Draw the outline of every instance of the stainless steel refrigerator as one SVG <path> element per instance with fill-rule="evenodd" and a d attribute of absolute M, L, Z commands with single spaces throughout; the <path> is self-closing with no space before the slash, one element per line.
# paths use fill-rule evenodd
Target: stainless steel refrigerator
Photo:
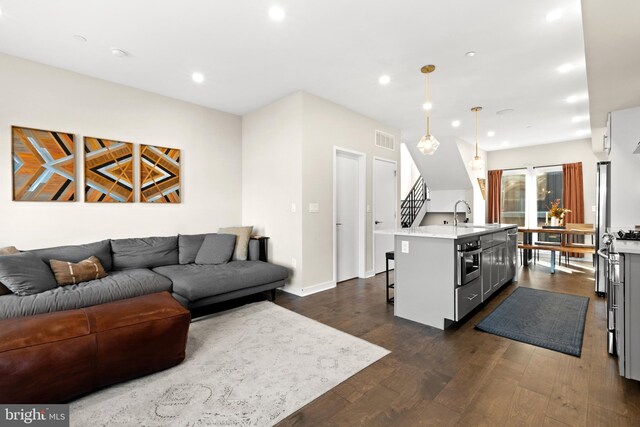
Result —
<path fill-rule="evenodd" d="M 610 182 L 611 174 L 611 163 L 607 161 L 597 163 L 596 180 L 596 210 L 595 239 L 596 253 L 604 246 L 602 239 L 603 235 L 608 232 L 610 226 L 611 208 L 610 210 L 611 200 Z M 596 256 L 596 271 L 595 292 L 599 295 L 605 295 L 607 291 L 607 267 L 606 260 L 600 256 Z"/>

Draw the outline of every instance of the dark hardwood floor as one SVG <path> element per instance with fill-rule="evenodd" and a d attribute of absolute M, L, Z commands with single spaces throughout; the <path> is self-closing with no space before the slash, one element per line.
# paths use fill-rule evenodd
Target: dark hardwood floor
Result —
<path fill-rule="evenodd" d="M 433 425 L 487 426 L 518 425 L 549 426 L 640 426 L 640 383 L 618 377 L 616 359 L 610 358 L 606 351 L 604 300 L 593 293 L 593 274 L 588 263 L 570 270 L 563 269 L 551 276 L 548 268 L 541 264 L 520 270 L 520 282 L 507 286 L 483 307 L 453 329 L 441 331 L 393 316 L 393 306 L 385 303 L 384 274 L 365 280 L 357 279 L 340 283 L 337 288 L 302 298 L 279 292 L 276 303 L 310 318 L 389 349 L 392 353 L 368 367 L 282 421 L 279 425 L 329 425 L 406 426 Z M 590 297 L 582 354 L 578 358 L 474 330 L 474 326 L 518 286 L 531 287 Z"/>

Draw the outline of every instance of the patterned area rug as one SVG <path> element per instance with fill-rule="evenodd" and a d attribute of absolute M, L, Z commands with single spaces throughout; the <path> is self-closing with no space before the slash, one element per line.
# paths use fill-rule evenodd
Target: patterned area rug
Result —
<path fill-rule="evenodd" d="M 586 314 L 590 298 L 541 290 L 519 287 L 486 317 L 475 326 L 479 329 L 497 335 L 545 348 L 580 357 L 582 346 Z"/>
<path fill-rule="evenodd" d="M 377 360 L 390 353 L 385 349 L 312 320 L 269 302 L 260 302 L 194 321 L 190 328 L 186 360 L 181 364 L 168 370 L 111 387 L 72 402 L 70 416 L 71 426 L 264 426 L 273 425 Z"/>

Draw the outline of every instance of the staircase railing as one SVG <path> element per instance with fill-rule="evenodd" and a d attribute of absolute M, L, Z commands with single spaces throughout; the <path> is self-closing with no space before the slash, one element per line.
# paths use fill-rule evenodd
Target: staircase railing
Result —
<path fill-rule="evenodd" d="M 428 189 L 421 175 L 414 184 L 406 198 L 401 201 L 401 226 L 404 228 L 411 227 L 422 207 L 428 199 Z"/>

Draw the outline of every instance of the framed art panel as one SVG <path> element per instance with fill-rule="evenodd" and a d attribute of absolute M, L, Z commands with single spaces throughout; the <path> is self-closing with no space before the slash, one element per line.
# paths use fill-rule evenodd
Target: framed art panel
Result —
<path fill-rule="evenodd" d="M 75 151 L 73 134 L 13 126 L 12 131 L 13 187 L 13 201 L 55 201 L 66 202 L 75 200 Z"/>
<path fill-rule="evenodd" d="M 140 202 L 161 203 L 180 203 L 180 150 L 169 148 L 147 145 L 140 145 Z"/>
<path fill-rule="evenodd" d="M 90 137 L 84 137 L 85 197 L 85 202 L 134 202 L 133 181 L 133 143 Z"/>

